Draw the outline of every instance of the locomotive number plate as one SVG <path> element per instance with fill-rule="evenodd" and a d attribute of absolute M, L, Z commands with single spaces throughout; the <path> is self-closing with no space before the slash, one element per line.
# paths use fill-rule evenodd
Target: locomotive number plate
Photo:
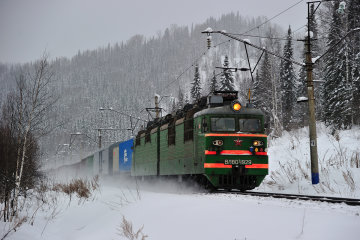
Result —
<path fill-rule="evenodd" d="M 227 158 L 225 161 L 225 165 L 250 165 L 252 164 L 252 160 L 227 160 Z"/>

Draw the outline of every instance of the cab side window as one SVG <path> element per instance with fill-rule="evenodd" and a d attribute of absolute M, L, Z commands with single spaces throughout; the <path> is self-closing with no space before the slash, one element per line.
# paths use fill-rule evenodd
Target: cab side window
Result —
<path fill-rule="evenodd" d="M 145 143 L 151 142 L 151 136 L 150 131 L 147 131 L 145 134 Z"/>
<path fill-rule="evenodd" d="M 175 120 L 174 122 L 169 124 L 168 129 L 168 146 L 173 145 L 175 145 L 176 134 L 175 127 Z"/>
<path fill-rule="evenodd" d="M 203 134 L 204 132 L 208 132 L 208 128 L 207 121 L 205 117 L 203 117 L 202 120 L 202 130 Z"/>
<path fill-rule="evenodd" d="M 186 119 L 184 123 L 184 142 L 188 141 L 193 140 L 193 131 L 194 129 L 193 118 L 188 118 L 190 119 Z"/>

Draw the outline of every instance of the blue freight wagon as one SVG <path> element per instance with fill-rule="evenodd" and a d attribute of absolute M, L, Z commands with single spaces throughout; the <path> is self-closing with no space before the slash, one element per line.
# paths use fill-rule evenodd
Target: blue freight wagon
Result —
<path fill-rule="evenodd" d="M 110 173 L 115 174 L 130 173 L 131 169 L 132 162 L 133 148 L 133 144 L 134 140 L 133 139 L 129 139 L 129 140 L 122 142 L 118 142 L 114 144 L 109 147 L 109 167 Z"/>

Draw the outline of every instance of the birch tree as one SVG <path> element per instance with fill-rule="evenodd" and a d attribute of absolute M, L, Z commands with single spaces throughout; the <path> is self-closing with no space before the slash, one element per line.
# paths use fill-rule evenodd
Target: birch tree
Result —
<path fill-rule="evenodd" d="M 49 85 L 53 75 L 46 55 L 44 55 L 41 59 L 34 64 L 34 68 L 20 74 L 17 83 L 17 92 L 15 97 L 14 116 L 16 134 L 17 150 L 15 176 L 15 182 L 13 196 L 13 200 L 12 216 L 17 215 L 19 194 L 22 188 L 24 177 L 30 169 L 26 168 L 27 164 L 31 159 L 29 155 L 31 154 L 30 150 L 33 149 L 40 137 L 49 132 L 49 123 L 48 119 L 51 108 L 57 100 L 52 97 L 50 92 Z"/>

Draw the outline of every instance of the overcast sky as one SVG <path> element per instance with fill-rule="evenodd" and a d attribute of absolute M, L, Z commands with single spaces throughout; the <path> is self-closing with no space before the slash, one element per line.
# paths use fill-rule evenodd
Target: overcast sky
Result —
<path fill-rule="evenodd" d="M 181 26 L 201 23 L 211 16 L 217 18 L 224 14 L 237 11 L 244 16 L 263 16 L 272 17 L 301 0 L 165 0 L 0 0 L 0 62 L 12 63 L 32 61 L 40 57 L 45 49 L 53 58 L 63 56 L 70 57 L 76 54 L 78 50 L 95 49 L 101 46 L 105 46 L 110 43 L 125 41 L 135 34 L 141 34 L 148 37 L 154 35 L 159 31 L 163 31 L 173 23 Z M 302 2 L 272 21 L 279 24 L 285 28 L 290 24 L 294 30 L 306 23 L 306 0 Z"/>

